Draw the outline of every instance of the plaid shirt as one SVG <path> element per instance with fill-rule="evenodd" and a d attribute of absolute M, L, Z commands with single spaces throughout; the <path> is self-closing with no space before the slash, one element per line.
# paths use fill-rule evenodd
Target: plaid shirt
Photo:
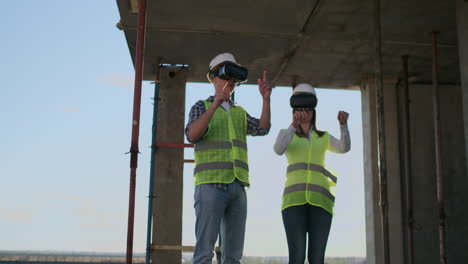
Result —
<path fill-rule="evenodd" d="M 204 101 L 200 100 L 192 106 L 189 115 L 189 119 L 185 129 L 185 134 L 188 141 L 192 143 L 197 143 L 203 138 L 201 138 L 196 141 L 189 141 L 189 129 L 191 124 L 195 121 L 202 115 L 205 113 L 206 109 Z M 247 135 L 258 136 L 267 135 L 270 129 L 265 129 L 260 127 L 260 120 L 251 116 L 247 112 Z M 219 188 L 226 190 L 228 184 L 218 183 L 210 183 Z M 214 103 L 214 96 L 210 96 L 207 100 Z M 230 103 L 231 107 L 235 104 L 231 101 Z M 243 183 L 245 187 L 249 185 L 244 183 Z"/>

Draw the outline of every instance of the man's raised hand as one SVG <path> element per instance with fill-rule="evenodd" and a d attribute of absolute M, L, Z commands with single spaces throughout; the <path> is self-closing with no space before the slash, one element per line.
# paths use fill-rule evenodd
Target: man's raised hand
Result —
<path fill-rule="evenodd" d="M 260 94 L 261 94 L 263 99 L 270 99 L 271 91 L 272 93 L 272 88 L 267 79 L 267 73 L 265 70 L 263 73 L 263 79 L 258 78 L 258 82 Z"/>

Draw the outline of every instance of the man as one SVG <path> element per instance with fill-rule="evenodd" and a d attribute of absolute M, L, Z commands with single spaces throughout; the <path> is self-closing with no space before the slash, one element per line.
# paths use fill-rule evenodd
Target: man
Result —
<path fill-rule="evenodd" d="M 266 77 L 266 72 L 263 73 L 263 79 L 258 79 L 259 90 L 263 100 L 262 114 L 260 119 L 252 117 L 241 107 L 236 105 L 231 99 L 231 95 L 236 85 L 247 79 L 247 69 L 238 64 L 233 55 L 229 53 L 218 54 L 210 63 L 207 78 L 214 86 L 216 94 L 205 100 L 198 101 L 191 109 L 188 123 L 185 130 L 186 136 L 189 142 L 195 143 L 195 167 L 194 171 L 195 183 L 194 205 L 196 216 L 196 243 L 193 264 L 201 264 L 212 263 L 213 250 L 219 234 L 221 239 L 222 264 L 240 263 L 243 253 L 247 205 L 246 188 L 249 184 L 248 163 L 246 135 L 258 136 L 268 134 L 270 127 L 270 102 L 271 88 Z"/>

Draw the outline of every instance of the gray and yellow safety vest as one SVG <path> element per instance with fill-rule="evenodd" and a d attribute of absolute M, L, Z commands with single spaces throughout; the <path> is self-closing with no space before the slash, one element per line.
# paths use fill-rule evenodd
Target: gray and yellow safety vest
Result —
<path fill-rule="evenodd" d="M 249 183 L 249 174 L 248 159 L 246 135 L 247 135 L 247 113 L 241 106 L 233 106 L 228 113 L 219 107 L 216 111 L 209 124 L 208 129 L 202 140 L 195 144 L 195 167 L 194 171 L 195 185 L 206 183 L 232 183 L 236 178 L 242 182 Z M 205 100 L 204 102 L 207 110 L 211 106 L 212 102 Z"/>
<path fill-rule="evenodd" d="M 312 132 L 310 141 L 306 138 L 295 135 L 289 144 L 287 150 L 288 165 L 287 172 L 287 178 L 283 195 L 282 210 L 292 206 L 301 205 L 308 203 L 320 207 L 333 214 L 334 202 L 335 198 L 334 191 L 338 178 L 325 168 L 325 154 L 330 145 L 330 136 L 327 131 L 321 138 L 314 132 Z"/>

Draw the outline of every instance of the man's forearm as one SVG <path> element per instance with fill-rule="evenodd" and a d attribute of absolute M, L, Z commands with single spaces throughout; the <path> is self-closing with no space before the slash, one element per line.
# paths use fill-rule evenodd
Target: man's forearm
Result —
<path fill-rule="evenodd" d="M 271 125 L 270 120 L 271 115 L 270 104 L 270 100 L 269 98 L 267 99 L 263 99 L 262 114 L 261 113 L 260 123 L 260 127 L 264 129 L 269 129 Z"/>
<path fill-rule="evenodd" d="M 190 125 L 189 132 L 189 141 L 192 142 L 198 141 L 204 134 L 207 129 L 210 122 L 215 112 L 217 107 L 212 104 L 199 118 Z"/>

